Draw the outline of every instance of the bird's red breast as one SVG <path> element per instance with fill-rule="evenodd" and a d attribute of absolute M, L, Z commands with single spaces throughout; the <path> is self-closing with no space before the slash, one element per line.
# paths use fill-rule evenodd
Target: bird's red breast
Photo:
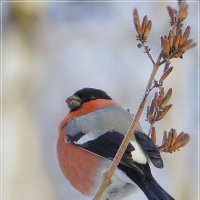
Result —
<path fill-rule="evenodd" d="M 95 179 L 96 177 L 96 172 L 102 162 L 102 157 L 98 156 L 76 146 L 65 142 L 66 134 L 66 125 L 74 118 L 97 110 L 102 109 L 115 103 L 111 100 L 102 99 L 98 99 L 83 104 L 81 108 L 73 112 L 70 112 L 63 120 L 60 124 L 59 129 L 59 135 L 57 143 L 57 151 L 60 168 L 65 176 L 75 188 L 83 194 L 90 196 L 93 191 L 93 186 L 97 184 Z"/>

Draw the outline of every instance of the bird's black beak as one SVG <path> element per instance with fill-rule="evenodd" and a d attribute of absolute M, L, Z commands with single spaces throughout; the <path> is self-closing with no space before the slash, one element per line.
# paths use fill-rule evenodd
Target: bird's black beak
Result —
<path fill-rule="evenodd" d="M 76 110 L 81 107 L 82 103 L 81 99 L 78 97 L 74 95 L 70 96 L 70 97 L 66 99 L 66 102 L 70 110 L 72 111 Z"/>

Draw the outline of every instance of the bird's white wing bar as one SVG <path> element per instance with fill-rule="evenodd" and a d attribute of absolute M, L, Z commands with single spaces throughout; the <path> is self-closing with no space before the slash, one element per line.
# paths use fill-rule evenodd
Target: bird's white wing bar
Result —
<path fill-rule="evenodd" d="M 81 138 L 73 143 L 78 144 L 80 145 L 88 142 L 96 139 L 99 137 L 98 135 L 93 133 L 94 132 L 89 132 L 85 134 L 84 134 Z"/>

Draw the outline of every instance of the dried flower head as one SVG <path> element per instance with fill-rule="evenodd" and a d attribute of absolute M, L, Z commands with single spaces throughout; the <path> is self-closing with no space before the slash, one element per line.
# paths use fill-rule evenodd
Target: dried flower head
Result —
<path fill-rule="evenodd" d="M 142 43 L 146 42 L 148 36 L 152 27 L 152 23 L 151 20 L 148 20 L 148 17 L 145 15 L 143 19 L 142 24 L 140 24 L 140 20 L 139 15 L 137 9 L 134 9 L 133 14 L 133 19 L 136 31 L 137 31 L 138 35 L 137 34 L 137 39 Z"/>
<path fill-rule="evenodd" d="M 178 136 L 176 131 L 175 129 L 171 129 L 167 134 L 167 131 L 164 131 L 163 134 L 163 138 L 162 145 L 158 147 L 159 150 L 163 152 L 167 152 L 171 153 L 174 152 L 180 148 L 184 146 L 188 143 L 189 139 L 189 135 L 187 133 L 181 132 Z"/>
<path fill-rule="evenodd" d="M 182 56 L 184 53 L 186 51 L 192 48 L 197 44 L 193 43 L 193 40 L 189 39 L 188 40 L 190 33 L 190 26 L 188 26 L 184 32 L 184 34 L 182 34 L 182 27 L 176 34 L 175 36 L 172 32 L 173 31 L 169 31 L 169 33 L 168 37 L 162 36 L 161 39 L 161 46 L 164 54 L 163 55 L 164 58 L 170 58 L 168 59 L 175 58 L 182 58 Z"/>
<path fill-rule="evenodd" d="M 147 120 L 152 124 L 153 124 L 157 121 L 161 120 L 166 114 L 172 106 L 172 104 L 167 105 L 171 97 L 172 93 L 172 88 L 170 88 L 166 94 L 165 96 L 164 93 L 164 89 L 163 86 L 160 90 L 159 95 L 156 91 L 154 97 L 151 102 L 151 105 L 147 107 Z"/>
<path fill-rule="evenodd" d="M 183 22 L 187 16 L 188 14 L 188 5 L 186 3 L 182 3 L 179 10 L 178 15 L 177 17 L 178 21 L 179 24 Z"/>
<path fill-rule="evenodd" d="M 163 56 L 164 60 L 166 58 L 170 59 L 173 58 L 182 58 L 185 51 L 186 51 L 194 47 L 196 44 L 191 41 L 193 40 L 188 40 L 190 33 L 190 27 L 188 26 L 184 32 L 183 36 L 182 33 L 183 29 L 183 25 L 182 23 L 186 18 L 188 14 L 188 6 L 186 3 L 182 2 L 178 11 L 175 9 L 173 9 L 169 6 L 167 7 L 170 18 L 170 22 L 171 26 L 168 36 L 169 37 L 163 36 L 161 38 L 161 45 L 163 52 Z"/>

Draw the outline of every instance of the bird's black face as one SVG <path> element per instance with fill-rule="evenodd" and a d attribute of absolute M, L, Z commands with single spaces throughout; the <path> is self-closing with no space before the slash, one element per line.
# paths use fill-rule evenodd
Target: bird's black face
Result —
<path fill-rule="evenodd" d="M 66 99 L 66 101 L 70 110 L 73 111 L 78 110 L 82 105 L 83 104 L 90 101 L 98 99 L 110 99 L 111 101 L 111 97 L 110 97 L 103 91 L 98 89 L 92 88 L 84 88 L 80 90 L 79 90 L 70 97 Z"/>

